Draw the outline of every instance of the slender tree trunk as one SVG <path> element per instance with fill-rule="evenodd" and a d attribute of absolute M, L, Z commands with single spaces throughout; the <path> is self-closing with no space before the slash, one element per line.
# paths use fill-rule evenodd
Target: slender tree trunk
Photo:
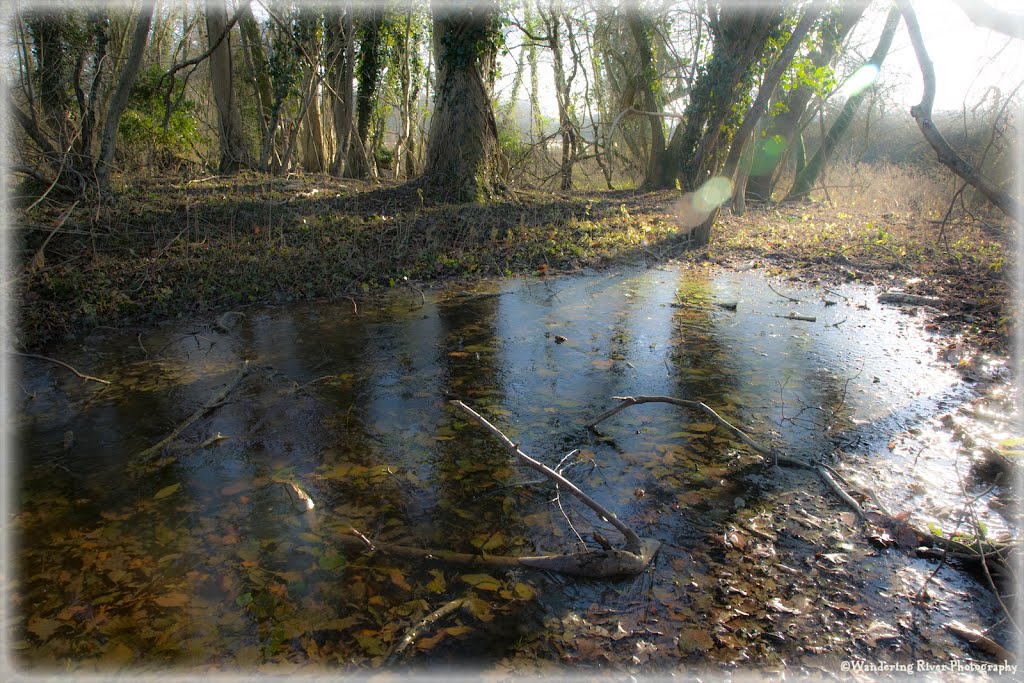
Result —
<path fill-rule="evenodd" d="M 637 7 L 633 7 L 626 12 L 626 19 L 633 37 L 639 61 L 640 82 L 637 84 L 642 96 L 641 108 L 652 115 L 647 117 L 651 133 L 648 160 L 643 186 L 652 189 L 675 188 L 676 178 L 666 139 L 663 118 L 655 114 L 663 113 L 659 95 L 661 85 L 655 61 L 654 47 L 649 36 L 652 30 L 647 18 L 643 16 Z"/>
<path fill-rule="evenodd" d="M 147 42 L 155 3 L 149 0 L 143 0 L 138 16 L 129 54 L 106 113 L 100 151 L 96 169 L 97 184 L 102 190 L 108 186 L 115 152 L 117 131 L 120 120 L 128 101 L 129 96 L 142 64 L 143 56 Z"/>
<path fill-rule="evenodd" d="M 746 146 L 761 118 L 767 109 L 769 100 L 783 74 L 792 61 L 804 38 L 815 21 L 820 17 L 824 7 L 822 2 L 817 2 L 807 8 L 774 64 L 770 67 L 762 80 L 757 96 L 744 115 L 726 160 L 723 173 L 726 178 L 735 181 L 736 170 Z M 742 213 L 744 205 L 744 190 L 734 187 L 733 206 L 737 213 Z M 746 184 L 746 171 L 742 175 Z"/>
<path fill-rule="evenodd" d="M 812 85 L 803 83 L 781 96 L 781 112 L 771 118 L 764 129 L 764 133 L 757 140 L 746 192 L 748 198 L 766 200 L 770 199 L 778 168 L 795 140 L 796 134 L 809 104 L 815 93 Z M 810 58 L 814 67 L 821 70 L 834 62 L 843 41 L 860 19 L 869 4 L 869 0 L 844 0 L 840 6 L 830 11 L 822 23 L 819 47 L 811 53 Z"/>
<path fill-rule="evenodd" d="M 231 46 L 231 37 L 229 34 L 211 53 L 209 66 L 214 98 L 218 115 L 218 129 L 220 145 L 219 171 L 226 174 L 235 173 L 242 167 L 251 164 L 243 135 L 239 105 L 234 88 Z M 206 12 L 207 36 L 211 46 L 224 31 L 227 25 L 227 14 L 223 0 L 206 0 Z"/>
<path fill-rule="evenodd" d="M 750 88 L 755 66 L 765 51 L 769 38 L 781 23 L 783 3 L 779 1 L 747 7 L 722 8 L 709 19 L 715 39 L 712 57 L 707 69 L 696 79 L 686 111 L 686 124 L 677 128 L 670 145 L 680 164 L 680 180 L 684 193 L 694 193 L 717 174 L 730 139 L 726 124 L 735 117 L 734 106 L 746 89 Z M 710 242 L 711 228 L 719 210 L 717 203 L 691 233 L 695 245 L 702 246 Z M 697 212 L 705 213 L 706 206 Z"/>
<path fill-rule="evenodd" d="M 789 201 L 805 198 L 816 184 L 819 176 L 827 162 L 832 156 L 839 142 L 848 129 L 860 104 L 866 96 L 869 89 L 865 88 L 858 92 L 851 94 L 836 120 L 832 125 L 814 155 L 803 170 L 797 176 L 784 201 Z M 887 55 L 900 20 L 900 9 L 894 6 L 889 12 L 878 44 L 872 55 L 862 68 L 869 67 L 880 69 Z"/>
<path fill-rule="evenodd" d="M 243 43 L 244 54 L 248 55 L 250 68 L 253 74 L 254 88 L 260 113 L 261 135 L 266 136 L 273 113 L 273 93 L 271 81 L 267 71 L 268 61 L 260 33 L 259 25 L 252 13 L 250 4 L 240 10 L 242 13 L 239 20 L 240 33 Z"/>
<path fill-rule="evenodd" d="M 331 16 L 331 26 L 335 33 L 335 48 L 339 53 L 335 62 L 333 84 L 334 97 L 331 109 L 336 141 L 335 154 L 330 173 L 335 176 L 349 175 L 347 166 L 350 153 L 354 123 L 354 88 L 353 84 L 354 68 L 354 38 L 355 34 L 353 18 L 350 10 L 346 10 L 343 14 L 336 14 Z"/>
<path fill-rule="evenodd" d="M 431 121 L 427 150 L 427 162 L 423 179 L 423 184 L 451 201 L 476 201 L 485 199 L 501 187 L 497 174 L 497 128 L 487 85 L 494 56 L 498 13 L 497 1 L 477 4 L 468 2 L 456 8 L 451 5 L 434 8 L 434 48 L 437 66 L 437 91 L 435 108 Z"/>

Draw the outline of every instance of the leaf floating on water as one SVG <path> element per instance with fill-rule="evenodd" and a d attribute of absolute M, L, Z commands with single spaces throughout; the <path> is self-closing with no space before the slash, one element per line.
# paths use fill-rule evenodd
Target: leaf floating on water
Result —
<path fill-rule="evenodd" d="M 321 568 L 328 571 L 336 571 L 342 569 L 346 563 L 345 557 L 335 553 L 329 553 L 324 555 L 319 559 L 318 563 Z"/>
<path fill-rule="evenodd" d="M 513 589 L 517 597 L 524 600 L 531 600 L 536 597 L 536 591 L 530 586 L 522 582 L 518 582 L 514 585 Z"/>
<path fill-rule="evenodd" d="M 466 574 L 461 577 L 463 581 L 472 586 L 482 590 L 492 591 L 496 591 L 500 589 L 501 585 L 500 581 L 489 575 L 485 574 Z"/>
<path fill-rule="evenodd" d="M 431 569 L 430 573 L 434 578 L 427 583 L 427 589 L 434 593 L 443 593 L 446 589 L 446 582 L 442 572 L 436 569 Z"/>
<path fill-rule="evenodd" d="M 64 624 L 61 621 L 34 616 L 28 619 L 27 630 L 37 636 L 42 640 L 46 640 L 58 629 Z"/>
<path fill-rule="evenodd" d="M 170 593 L 154 598 L 153 601 L 156 605 L 163 607 L 183 607 L 189 603 L 189 596 L 184 593 Z"/>
<path fill-rule="evenodd" d="M 410 592 L 413 590 L 411 585 L 407 581 L 402 573 L 397 567 L 389 571 L 389 577 L 392 583 L 403 590 Z"/>
<path fill-rule="evenodd" d="M 489 622 L 494 618 L 491 609 L 490 603 L 479 598 L 467 598 L 464 603 L 465 608 L 478 620 L 482 622 Z"/>
<path fill-rule="evenodd" d="M 181 482 L 174 484 L 163 488 L 154 495 L 154 500 L 159 500 L 167 497 L 173 494 L 181 487 Z"/>
<path fill-rule="evenodd" d="M 375 656 L 384 654 L 384 645 L 378 631 L 368 630 L 363 630 L 354 634 L 354 638 L 359 644 L 361 648 L 369 654 Z M 442 630 L 441 635 L 445 633 Z"/>
<path fill-rule="evenodd" d="M 690 628 L 681 630 L 679 637 L 679 648 L 685 653 L 710 650 L 715 644 L 707 631 L 700 629 Z"/>

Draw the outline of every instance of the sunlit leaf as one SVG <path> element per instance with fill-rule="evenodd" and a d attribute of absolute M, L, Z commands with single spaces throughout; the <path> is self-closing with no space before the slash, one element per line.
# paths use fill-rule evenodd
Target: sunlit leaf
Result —
<path fill-rule="evenodd" d="M 447 587 L 445 579 L 442 572 L 436 569 L 431 569 L 430 574 L 434 577 L 427 584 L 427 589 L 434 593 L 443 593 Z"/>
<path fill-rule="evenodd" d="M 527 600 L 532 600 L 536 595 L 536 591 L 530 586 L 521 582 L 517 582 L 513 587 L 514 592 L 520 599 Z"/>
<path fill-rule="evenodd" d="M 159 500 L 169 496 L 176 492 L 181 486 L 180 482 L 163 488 L 156 493 L 153 500 Z"/>
<path fill-rule="evenodd" d="M 420 639 L 416 644 L 417 649 L 424 651 L 428 651 L 434 647 L 447 636 L 447 631 L 443 629 L 433 636 Z"/>
<path fill-rule="evenodd" d="M 500 581 L 489 575 L 485 574 L 465 574 L 460 577 L 466 583 L 481 590 L 496 591 L 500 589 L 501 585 Z"/>
<path fill-rule="evenodd" d="M 479 598 L 468 598 L 464 604 L 466 608 L 476 619 L 482 622 L 487 622 L 492 620 L 493 616 L 490 603 Z"/>

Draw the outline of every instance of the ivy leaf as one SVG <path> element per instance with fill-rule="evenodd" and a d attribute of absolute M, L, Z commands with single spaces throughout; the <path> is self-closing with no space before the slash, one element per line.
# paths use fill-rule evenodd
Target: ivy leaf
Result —
<path fill-rule="evenodd" d="M 250 592 L 247 592 L 238 596 L 235 601 L 238 606 L 244 608 L 253 603 L 254 599 Z"/>

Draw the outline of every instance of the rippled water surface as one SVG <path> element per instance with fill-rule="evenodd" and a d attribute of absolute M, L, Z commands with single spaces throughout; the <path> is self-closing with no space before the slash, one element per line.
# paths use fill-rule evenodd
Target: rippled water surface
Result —
<path fill-rule="evenodd" d="M 701 400 L 755 439 L 794 457 L 822 460 L 896 512 L 951 534 L 970 497 L 989 534 L 1010 533 L 1017 521 L 1003 489 L 978 476 L 977 449 L 1017 437 L 1003 403 L 977 403 L 975 386 L 950 364 L 950 340 L 927 333 L 921 316 L 877 304 L 872 290 L 851 286 L 831 292 L 768 279 L 757 270 L 704 272 L 676 268 L 495 283 L 472 292 L 404 293 L 377 307 L 327 304 L 259 309 L 142 333 L 96 335 L 81 346 L 52 349 L 49 354 L 113 384 L 85 383 L 60 366 L 30 358 L 16 379 L 17 482 L 13 514 L 15 618 L 11 638 L 21 667 L 52 670 L 358 670 L 385 665 L 527 673 L 561 665 L 639 671 L 752 668 L 814 673 L 837 670 L 840 661 L 943 661 L 978 655 L 941 627 L 953 619 L 985 629 L 999 618 L 991 594 L 979 578 L 949 563 L 928 583 L 929 604 L 911 605 L 938 563 L 873 538 L 812 472 L 777 467 L 714 426 L 706 416 L 661 403 L 630 407 L 589 432 L 584 425 L 625 395 L 662 395 Z M 369 550 L 374 542 L 487 555 L 518 556 L 598 548 L 595 532 L 618 544 L 616 530 L 536 474 L 513 463 L 495 440 L 446 404 L 454 397 L 477 409 L 533 457 L 560 471 L 662 550 L 644 574 L 612 580 L 582 579 L 538 571 L 403 560 Z M 398 645 L 422 618 L 460 597 L 463 607 L 424 626 L 404 651 Z M 210 407 L 165 445 L 145 453 L 205 406 Z M 366 539 L 364 546 L 340 543 L 341 535 Z M 227 385 L 231 389 L 219 405 L 207 406 Z"/>

